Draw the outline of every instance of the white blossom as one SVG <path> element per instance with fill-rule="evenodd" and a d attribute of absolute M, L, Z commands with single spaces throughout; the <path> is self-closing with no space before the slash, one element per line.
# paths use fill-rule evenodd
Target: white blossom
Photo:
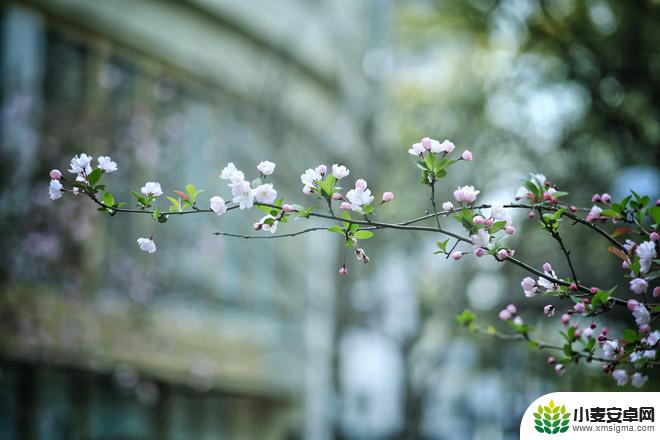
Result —
<path fill-rule="evenodd" d="M 212 196 L 209 201 L 211 210 L 218 215 L 222 215 L 223 214 L 227 211 L 227 208 L 225 200 L 221 197 L 217 196 Z"/>
<path fill-rule="evenodd" d="M 254 189 L 254 195 L 257 202 L 262 203 L 272 204 L 276 200 L 277 196 L 277 191 L 274 189 L 272 184 L 268 183 L 269 184 L 263 184 Z"/>
<path fill-rule="evenodd" d="M 163 194 L 163 192 L 161 186 L 158 182 L 146 182 L 144 186 L 141 188 L 141 192 L 146 195 L 150 195 L 159 196 Z"/>
<path fill-rule="evenodd" d="M 364 205 L 368 205 L 375 199 L 371 192 L 368 188 L 364 189 L 356 187 L 357 188 L 349 190 L 346 194 L 346 198 L 351 205 L 351 209 L 355 211 L 360 211 Z"/>
<path fill-rule="evenodd" d="M 626 384 L 628 381 L 628 375 L 626 371 L 621 369 L 617 369 L 612 372 L 612 375 L 616 382 L 618 386 L 622 386 Z"/>
<path fill-rule="evenodd" d="M 68 171 L 75 174 L 82 174 L 89 175 L 92 171 L 91 165 L 92 157 L 82 153 L 73 157 L 70 162 L 70 167 Z"/>
<path fill-rule="evenodd" d="M 116 162 L 112 161 L 110 157 L 108 156 L 99 156 L 97 159 L 98 163 L 98 167 L 102 170 L 107 173 L 110 173 L 118 170 L 118 167 Z"/>
<path fill-rule="evenodd" d="M 631 383 L 634 387 L 639 388 L 643 387 L 644 385 L 648 380 L 648 376 L 642 374 L 642 373 L 637 372 L 632 375 L 631 379 Z"/>
<path fill-rule="evenodd" d="M 270 161 L 261 161 L 257 166 L 258 171 L 265 176 L 271 175 L 274 171 L 276 164 Z"/>
<path fill-rule="evenodd" d="M 244 175 L 242 171 L 238 170 L 231 161 L 222 171 L 219 177 L 224 180 L 229 180 L 233 183 L 237 183 L 244 180 Z"/>
<path fill-rule="evenodd" d="M 652 347 L 656 345 L 660 339 L 660 330 L 656 330 L 647 336 L 646 340 L 647 344 Z"/>
<path fill-rule="evenodd" d="M 239 209 L 248 209 L 252 208 L 254 201 L 254 192 L 251 187 L 249 182 L 242 180 L 229 184 L 233 197 L 232 201 L 239 204 Z"/>
<path fill-rule="evenodd" d="M 603 351 L 603 357 L 608 360 L 613 360 L 616 356 L 620 349 L 618 341 L 614 340 L 608 340 L 603 343 L 602 349 Z"/>
<path fill-rule="evenodd" d="M 310 169 L 312 168 L 306 170 L 304 174 L 301 175 L 301 182 L 307 187 L 312 188 L 315 186 L 315 182 L 321 180 L 322 180 L 322 176 L 314 169 Z"/>
<path fill-rule="evenodd" d="M 60 198 L 61 196 L 62 198 L 62 191 L 63 187 L 59 180 L 52 179 L 50 182 L 49 189 L 49 196 L 51 200 L 55 200 Z"/>
<path fill-rule="evenodd" d="M 648 325 L 650 322 L 650 315 L 648 310 L 643 304 L 639 304 L 633 311 L 632 313 L 635 318 L 637 326 Z"/>
<path fill-rule="evenodd" d="M 636 253 L 640 259 L 640 273 L 646 273 L 649 271 L 652 261 L 657 255 L 655 245 L 655 243 L 651 241 L 646 241 L 637 246 Z"/>
<path fill-rule="evenodd" d="M 259 221 L 258 225 L 260 225 L 260 229 L 264 231 L 271 232 L 269 233 L 274 234 L 277 230 L 277 229 L 279 222 L 271 215 L 266 215 Z M 270 219 L 274 220 L 270 223 L 272 224 L 265 223 L 265 221 Z"/>
<path fill-rule="evenodd" d="M 152 253 L 156 252 L 156 247 L 155 243 L 152 239 L 146 238 L 137 238 L 137 243 L 140 249 L 151 254 Z"/>
<path fill-rule="evenodd" d="M 349 169 L 343 165 L 333 164 L 332 167 L 332 173 L 334 177 L 338 180 L 347 177 L 350 173 Z"/>

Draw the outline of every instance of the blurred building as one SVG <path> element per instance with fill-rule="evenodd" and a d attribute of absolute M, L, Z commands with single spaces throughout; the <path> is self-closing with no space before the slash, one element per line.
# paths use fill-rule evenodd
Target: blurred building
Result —
<path fill-rule="evenodd" d="M 299 193 L 298 174 L 320 158 L 339 160 L 357 147 L 374 144 L 374 114 L 379 90 L 365 75 L 365 53 L 378 44 L 384 8 L 373 3 L 329 0 L 280 2 L 223 0 L 159 1 L 32 0 L 1 5 L 1 151 L 0 222 L 4 229 L 0 279 L 0 438 L 327 438 L 333 432 L 334 408 L 333 379 L 335 250 L 310 237 L 276 243 L 235 241 L 212 236 L 217 229 L 249 233 L 256 213 L 155 224 L 150 218 L 100 216 L 88 202 L 66 197 L 52 203 L 47 198 L 48 169 L 63 168 L 75 153 L 110 154 L 121 169 L 106 180 L 115 195 L 125 200 L 147 180 L 158 179 L 168 193 L 190 182 L 206 190 L 205 196 L 229 194 L 217 173 L 230 160 L 249 173 L 264 158 L 278 162 L 277 188 L 284 193 Z M 139 253 L 134 240 L 154 233 L 160 250 L 155 256 Z"/>

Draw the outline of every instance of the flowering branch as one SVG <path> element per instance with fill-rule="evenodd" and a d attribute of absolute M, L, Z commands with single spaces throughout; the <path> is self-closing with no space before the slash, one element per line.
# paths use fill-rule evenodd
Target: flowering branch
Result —
<path fill-rule="evenodd" d="M 558 190 L 544 175 L 532 175 L 515 194 L 515 202 L 507 204 L 475 204 L 480 191 L 469 185 L 459 187 L 452 193 L 454 201 L 444 201 L 441 212 L 436 205 L 436 185 L 456 163 L 472 161 L 472 153 L 466 150 L 457 158 L 451 158 L 456 146 L 451 142 L 425 138 L 408 149 L 420 171 L 420 184 L 429 187 L 433 212 L 398 223 L 385 222 L 374 219 L 378 210 L 393 201 L 394 193 L 385 191 L 378 203 L 364 179 L 357 179 L 353 188 L 343 193 L 339 183 L 351 174 L 348 168 L 338 164 L 309 168 L 300 177 L 303 193 L 321 200 L 328 208 L 328 214 L 315 212 L 316 205 L 287 204 L 268 180 L 277 166 L 273 162 L 263 161 L 257 165 L 258 177 L 251 181 L 231 162 L 221 171 L 220 178 L 226 181 L 231 192 L 230 202 L 218 195 L 208 198 L 208 208 L 200 206 L 200 191 L 192 183 L 164 197 L 170 203 L 164 207 L 159 201 L 165 193 L 158 182 L 147 182 L 138 192 L 133 190 L 134 206 L 118 201 L 101 181 L 104 176 L 118 170 L 117 164 L 106 156 L 98 157 L 98 167 L 92 168 L 90 155 L 82 154 L 73 158 L 68 171 L 75 175 L 75 180 L 66 180 L 58 170 L 51 171 L 50 196 L 54 201 L 66 193 L 89 196 L 101 212 L 114 216 L 119 213 L 149 215 L 157 224 L 165 224 L 172 215 L 202 214 L 223 216 L 229 211 L 258 209 L 265 215 L 252 225 L 254 230 L 269 233 L 264 235 L 249 235 L 218 231 L 214 235 L 246 239 L 280 239 L 323 230 L 338 235 L 360 263 L 370 263 L 370 258 L 360 243 L 373 237 L 375 232 L 387 229 L 438 234 L 448 238 L 437 242 L 438 249 L 435 253 L 457 261 L 469 253 L 478 258 L 489 255 L 496 261 L 514 264 L 537 278 L 524 278 L 520 284 L 526 298 L 541 295 L 568 301 L 572 305 L 559 319 L 566 329 L 560 333 L 565 342 L 562 346 L 539 341 L 530 336 L 531 326 L 523 321 L 513 303 L 501 311 L 498 316 L 513 327 L 515 334 L 501 333 L 491 326 L 484 330 L 476 325 L 476 316 L 467 310 L 457 317 L 458 321 L 476 332 L 507 340 L 525 340 L 531 348 L 561 350 L 564 357 L 548 359 L 560 375 L 569 364 L 582 360 L 604 362 L 604 373 L 610 373 L 621 386 L 630 380 L 633 385 L 641 387 L 648 378 L 647 372 L 657 364 L 656 347 L 660 339 L 660 331 L 650 327 L 660 316 L 660 303 L 648 303 L 646 293 L 660 273 L 660 262 L 657 258 L 658 229 L 660 222 L 660 200 L 651 206 L 649 197 L 633 193 L 617 203 L 608 194 L 594 195 L 592 208 L 579 208 L 559 201 L 569 193 Z M 563 223 L 584 225 L 611 243 L 608 251 L 621 260 L 622 268 L 628 272 L 630 292 L 640 295 L 641 301 L 614 296 L 615 288 L 607 289 L 586 286 L 580 282 L 569 248 L 559 232 Z M 570 277 L 564 278 L 556 274 L 549 262 L 540 270 L 516 257 L 515 250 L 507 246 L 507 238 L 517 233 L 508 209 L 526 210 L 530 219 L 538 218 L 539 224 L 558 244 L 568 265 Z M 615 306 L 625 306 L 632 314 L 637 328 L 626 328 L 620 338 L 611 338 L 604 326 L 596 336 L 596 317 L 610 311 Z M 288 233 L 277 233 L 278 228 L 292 218 L 314 218 L 332 222 L 331 226 L 316 226 Z M 136 240 L 140 249 L 151 254 L 157 252 L 153 233 L 149 238 L 141 237 Z M 467 232 L 465 236 L 443 227 L 444 220 L 454 220 Z M 631 225 L 617 228 L 611 233 L 600 226 L 610 222 Z M 553 317 L 557 306 L 548 303 L 542 311 L 547 317 Z M 625 234 L 642 240 L 622 243 L 615 238 Z M 579 316 L 592 322 L 582 330 L 576 321 Z M 339 270 L 340 275 L 348 275 L 348 267 L 344 263 Z M 652 289 L 653 297 L 660 297 L 660 286 Z M 434 226 L 418 224 L 433 218 Z"/>

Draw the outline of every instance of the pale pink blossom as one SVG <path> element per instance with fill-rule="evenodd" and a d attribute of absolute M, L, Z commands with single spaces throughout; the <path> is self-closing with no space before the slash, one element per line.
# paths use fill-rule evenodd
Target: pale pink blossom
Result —
<path fill-rule="evenodd" d="M 334 177 L 338 180 L 342 179 L 348 176 L 350 173 L 349 169 L 343 165 L 333 164 L 332 167 L 332 173 Z"/>
<path fill-rule="evenodd" d="M 629 283 L 630 290 L 634 292 L 635 293 L 640 294 L 644 293 L 647 289 L 648 285 L 647 281 L 641 278 L 633 278 Z"/>
<path fill-rule="evenodd" d="M 453 193 L 455 199 L 459 202 L 474 203 L 478 194 L 481 192 L 473 187 L 475 186 L 464 186 L 462 187 L 458 187 Z"/>

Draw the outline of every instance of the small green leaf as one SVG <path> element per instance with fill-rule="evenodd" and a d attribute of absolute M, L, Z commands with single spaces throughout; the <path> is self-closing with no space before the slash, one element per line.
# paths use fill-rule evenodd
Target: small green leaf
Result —
<path fill-rule="evenodd" d="M 374 235 L 372 232 L 364 230 L 359 230 L 354 233 L 354 237 L 358 239 L 363 240 L 373 237 Z"/>
<path fill-rule="evenodd" d="M 99 168 L 95 168 L 87 177 L 87 178 L 89 185 L 93 187 L 100 179 L 103 171 Z"/>

